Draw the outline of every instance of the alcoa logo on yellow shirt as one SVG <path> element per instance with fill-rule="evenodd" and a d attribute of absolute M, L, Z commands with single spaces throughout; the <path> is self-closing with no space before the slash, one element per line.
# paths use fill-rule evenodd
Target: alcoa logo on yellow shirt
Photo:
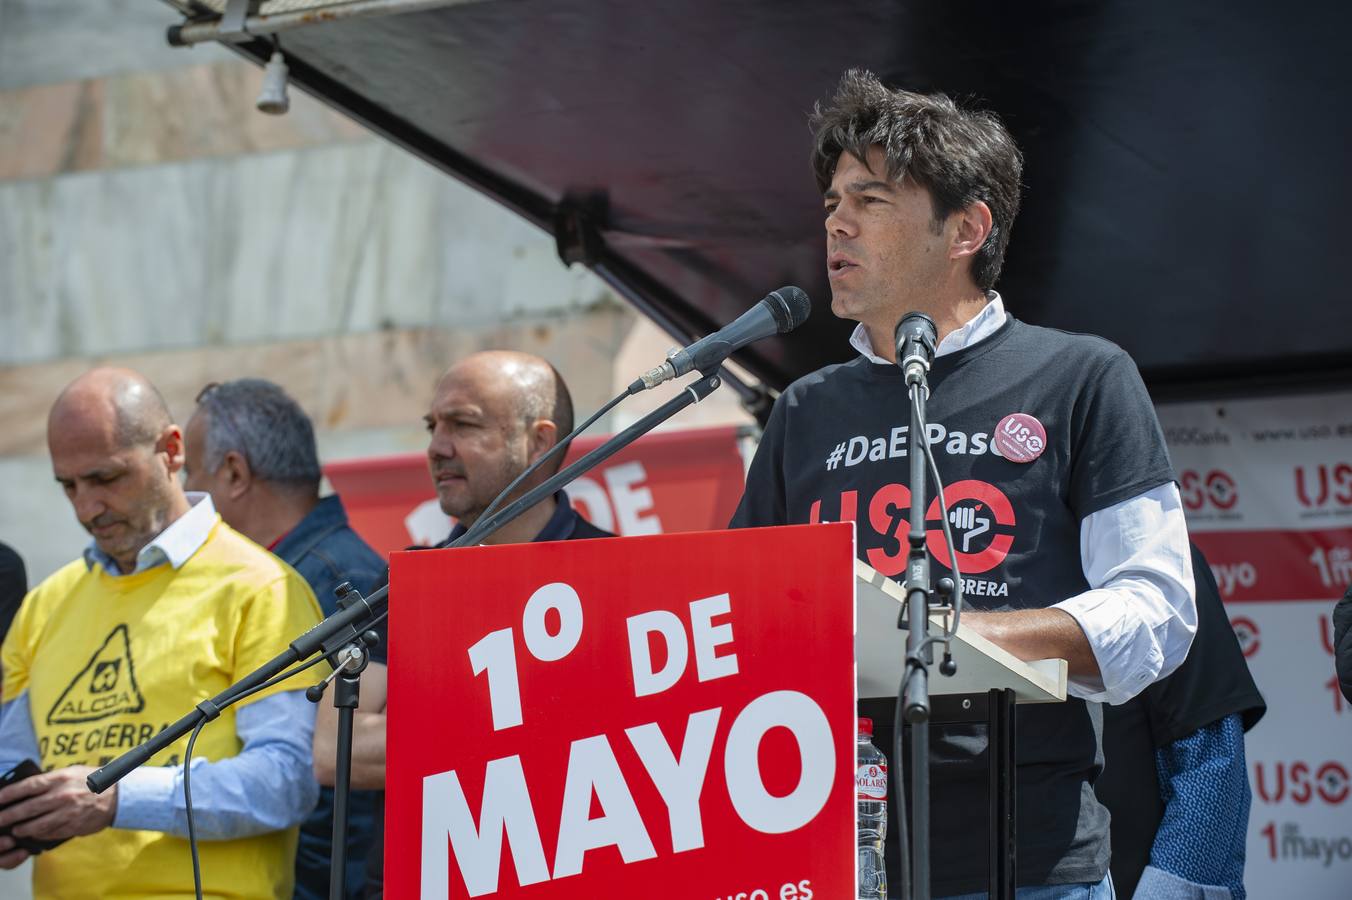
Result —
<path fill-rule="evenodd" d="M 142 712 L 145 702 L 136 681 L 126 624 L 119 624 L 110 633 L 98 650 L 56 701 L 46 717 L 49 725 L 86 723 L 118 714 Z"/>

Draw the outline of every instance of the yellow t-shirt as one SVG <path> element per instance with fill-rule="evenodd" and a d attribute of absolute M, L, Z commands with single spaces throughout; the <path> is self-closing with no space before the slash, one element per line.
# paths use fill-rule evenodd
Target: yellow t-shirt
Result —
<path fill-rule="evenodd" d="M 291 639 L 320 621 L 320 610 L 308 585 L 296 572 L 218 520 L 204 545 L 176 571 L 170 564 L 116 578 L 77 559 L 36 587 L 26 598 L 0 651 L 5 703 L 26 689 L 44 771 L 74 765 L 102 766 L 284 650 Z M 35 859 L 33 887 L 36 900 L 81 900 L 97 898 L 180 898 L 194 895 L 188 841 L 159 832 L 112 829 L 73 839 Z M 199 842 L 204 896 L 219 898 L 289 898 L 292 894 L 296 828 L 241 839 Z M 234 706 L 202 730 L 194 747 L 194 759 L 221 760 L 239 753 Z M 181 767 L 187 736 L 150 760 L 148 765 Z M 308 672 L 245 700 L 239 705 L 314 683 Z"/>

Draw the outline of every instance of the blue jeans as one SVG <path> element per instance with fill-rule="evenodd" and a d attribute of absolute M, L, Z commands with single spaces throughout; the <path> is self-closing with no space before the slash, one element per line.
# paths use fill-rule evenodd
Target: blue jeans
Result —
<path fill-rule="evenodd" d="M 1016 900 L 1115 900 L 1115 892 L 1109 874 L 1102 881 L 1096 884 L 1085 883 L 1020 887 L 1016 891 Z M 987 900 L 988 895 L 985 891 L 946 898 L 942 900 Z"/>

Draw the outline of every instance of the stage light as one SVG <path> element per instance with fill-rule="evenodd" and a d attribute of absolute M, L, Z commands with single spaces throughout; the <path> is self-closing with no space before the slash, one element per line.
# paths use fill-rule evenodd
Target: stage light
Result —
<path fill-rule="evenodd" d="M 264 69 L 263 85 L 256 102 L 258 110 L 267 114 L 278 115 L 285 114 L 289 108 L 289 100 L 287 92 L 288 68 L 280 49 L 275 49 Z"/>

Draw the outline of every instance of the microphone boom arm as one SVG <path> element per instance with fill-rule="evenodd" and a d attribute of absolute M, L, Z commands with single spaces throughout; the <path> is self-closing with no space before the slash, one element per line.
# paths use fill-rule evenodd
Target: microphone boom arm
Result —
<path fill-rule="evenodd" d="M 285 671 L 288 667 L 321 651 L 326 654 L 340 648 L 359 634 L 355 626 L 384 612 L 388 588 L 382 588 L 371 595 L 326 618 L 291 642 L 288 649 L 210 699 L 197 704 L 194 710 L 168 726 L 152 738 L 128 751 L 88 776 L 87 785 L 94 793 L 101 793 L 139 766 L 189 732 L 200 722 L 212 720 L 244 694 Z"/>

